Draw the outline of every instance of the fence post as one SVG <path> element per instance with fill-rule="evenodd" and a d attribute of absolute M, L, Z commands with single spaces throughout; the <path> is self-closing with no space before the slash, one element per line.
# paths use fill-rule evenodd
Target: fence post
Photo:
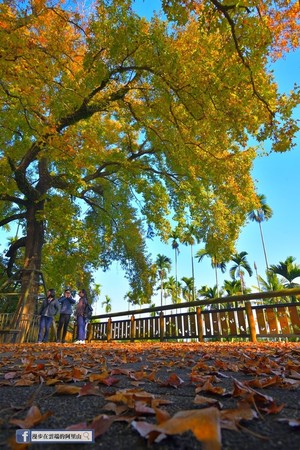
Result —
<path fill-rule="evenodd" d="M 93 326 L 91 322 L 90 321 L 87 325 L 87 341 L 90 342 L 91 342 L 92 338 L 93 330 Z"/>
<path fill-rule="evenodd" d="M 160 341 L 163 342 L 164 340 L 165 331 L 164 328 L 164 316 L 162 310 L 160 313 Z"/>
<path fill-rule="evenodd" d="M 198 338 L 199 342 L 203 342 L 204 341 L 203 334 L 203 318 L 201 312 L 201 308 L 198 306 L 196 309 L 197 318 L 198 332 Z"/>
<path fill-rule="evenodd" d="M 108 319 L 107 328 L 107 340 L 108 342 L 111 341 L 111 335 L 112 323 L 112 319 L 110 318 Z"/>
<path fill-rule="evenodd" d="M 250 338 L 252 342 L 257 342 L 256 332 L 255 323 L 250 301 L 246 301 L 245 303 L 245 307 L 249 325 L 250 333 Z"/>
<path fill-rule="evenodd" d="M 135 317 L 136 316 L 132 315 L 130 320 L 131 320 L 130 337 L 130 341 L 133 342 L 134 342 L 135 338 Z"/>

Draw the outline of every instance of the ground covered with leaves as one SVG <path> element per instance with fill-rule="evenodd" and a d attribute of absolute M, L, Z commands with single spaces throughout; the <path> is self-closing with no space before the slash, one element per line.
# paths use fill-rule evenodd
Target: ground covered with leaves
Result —
<path fill-rule="evenodd" d="M 15 443 L 16 429 L 47 430 L 77 430 L 94 429 L 95 443 L 83 445 L 87 448 L 118 449 L 185 449 L 226 450 L 279 449 L 300 450 L 300 343 L 239 343 L 107 343 L 80 345 L 70 344 L 1 344 L 0 373 L 0 422 L 1 428 L 0 447 L 22 450 L 29 446 Z M 58 444 L 31 444 L 30 449 L 58 448 Z M 60 449 L 79 448 L 78 444 L 59 444 Z"/>

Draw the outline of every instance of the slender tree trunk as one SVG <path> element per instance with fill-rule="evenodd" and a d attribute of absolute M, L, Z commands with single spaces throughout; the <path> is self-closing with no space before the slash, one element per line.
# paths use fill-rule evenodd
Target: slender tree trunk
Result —
<path fill-rule="evenodd" d="M 194 268 L 193 251 L 193 245 L 191 245 L 191 262 L 192 272 L 193 288 L 192 300 L 194 301 L 195 299 L 195 281 Z"/>
<path fill-rule="evenodd" d="M 219 298 L 219 292 L 218 277 L 218 270 L 216 265 L 215 268 L 215 275 L 216 281 L 217 295 Z"/>
<path fill-rule="evenodd" d="M 259 224 L 260 231 L 262 243 L 263 249 L 266 265 L 267 271 L 268 269 L 268 262 L 265 246 L 263 234 L 261 223 L 262 222 L 258 222 Z"/>
<path fill-rule="evenodd" d="M 256 274 L 256 275 L 258 286 L 259 293 L 261 291 L 260 286 L 259 278 L 256 264 L 254 261 L 254 267 Z"/>
<path fill-rule="evenodd" d="M 241 284 L 241 292 L 243 296 L 244 293 L 245 286 L 244 283 L 244 279 L 243 272 L 240 270 L 239 272 Z"/>
<path fill-rule="evenodd" d="M 178 299 L 178 275 L 177 271 L 178 273 L 177 264 L 177 250 L 178 252 L 177 248 L 173 249 L 175 250 L 175 273 L 176 289 L 176 299 Z"/>

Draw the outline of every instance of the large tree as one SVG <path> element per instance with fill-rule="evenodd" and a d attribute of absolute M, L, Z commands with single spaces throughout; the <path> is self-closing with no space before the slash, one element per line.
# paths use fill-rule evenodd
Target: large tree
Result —
<path fill-rule="evenodd" d="M 65 250 L 72 270 L 83 266 L 88 273 L 96 267 L 107 268 L 112 260 L 119 260 L 127 272 L 133 290 L 151 295 L 151 262 L 146 252 L 145 240 L 149 225 L 166 242 L 170 234 L 170 217 L 184 229 L 187 215 L 201 232 L 208 252 L 225 260 L 231 254 L 246 214 L 256 206 L 256 194 L 250 173 L 256 152 L 248 143 L 249 136 L 261 141 L 272 139 L 274 151 L 285 151 L 293 145 L 293 137 L 297 128 L 291 116 L 298 99 L 296 93 L 280 95 L 269 67 L 269 59 L 299 44 L 296 21 L 297 1 L 264 1 L 246 4 L 210 1 L 162 1 L 166 13 L 172 22 L 162 21 L 155 17 L 149 22 L 132 12 L 130 0 L 98 0 L 91 14 L 83 14 L 59 0 L 37 0 L 27 1 L 7 0 L 0 5 L 0 31 L 1 47 L 0 70 L 0 226 L 8 226 L 17 220 L 24 233 L 8 247 L 8 273 L 13 272 L 17 264 L 22 268 L 21 293 L 18 312 L 33 313 L 38 284 L 35 278 L 50 254 L 53 260 Z"/>

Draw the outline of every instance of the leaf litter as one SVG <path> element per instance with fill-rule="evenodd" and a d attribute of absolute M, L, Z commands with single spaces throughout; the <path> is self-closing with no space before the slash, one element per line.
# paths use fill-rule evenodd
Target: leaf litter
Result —
<path fill-rule="evenodd" d="M 34 344 L 11 345 L 6 343 L 4 355 L 0 360 L 0 386 L 21 387 L 38 385 L 40 391 L 42 384 L 53 388 L 52 396 L 70 396 L 78 398 L 91 396 L 103 398 L 103 405 L 95 417 L 88 416 L 86 421 L 66 425 L 65 430 L 93 429 L 97 440 L 117 422 L 123 422 L 142 437 L 149 445 L 189 431 L 205 450 L 218 450 L 222 448 L 222 429 L 235 432 L 254 433 L 246 426 L 252 421 L 263 421 L 266 415 L 278 415 L 285 409 L 285 404 L 276 401 L 268 392 L 269 388 L 298 391 L 300 386 L 300 353 L 295 343 L 240 343 L 180 343 L 91 344 L 81 347 L 70 344 L 62 347 L 52 343 L 42 347 Z M 33 429 L 41 425 L 46 426 L 48 420 L 56 411 L 40 411 L 38 404 L 40 395 L 35 395 L 24 409 L 11 405 L 11 416 L 8 421 L 11 428 L 24 428 Z M 300 417 L 278 417 L 280 421 L 294 430 L 300 430 Z M 188 409 L 182 409 L 180 389 L 188 390 L 192 394 Z M 233 403 L 230 408 L 223 407 L 227 399 Z M 257 439 L 267 439 L 270 437 L 257 433 Z M 6 444 L 13 448 L 13 439 L 9 438 Z M 19 415 L 24 417 L 15 417 L 17 409 Z M 149 392 L 141 387 L 147 387 Z"/>

